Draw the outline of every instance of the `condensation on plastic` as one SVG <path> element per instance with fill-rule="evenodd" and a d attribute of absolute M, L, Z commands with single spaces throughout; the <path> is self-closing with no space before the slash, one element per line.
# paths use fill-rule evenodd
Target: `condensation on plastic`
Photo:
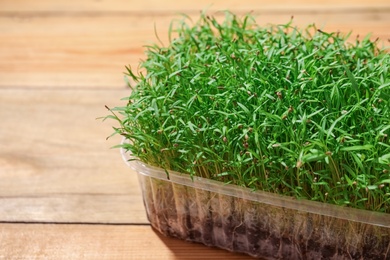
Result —
<path fill-rule="evenodd" d="M 189 241 L 202 243 L 209 246 L 214 246 L 267 259 L 348 259 L 352 258 L 375 259 L 390 259 L 390 214 L 355 209 L 306 200 L 299 200 L 288 197 L 261 191 L 253 191 L 249 189 L 198 177 L 191 178 L 187 175 L 169 171 L 169 179 L 165 170 L 147 165 L 132 158 L 123 148 L 121 152 L 124 160 L 138 175 L 147 216 L 153 227 L 165 235 Z"/>

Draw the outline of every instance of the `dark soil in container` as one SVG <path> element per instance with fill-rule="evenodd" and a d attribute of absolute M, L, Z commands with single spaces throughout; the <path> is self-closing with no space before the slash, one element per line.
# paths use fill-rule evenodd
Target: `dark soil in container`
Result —
<path fill-rule="evenodd" d="M 168 185 L 161 185 L 157 182 L 151 181 L 150 186 L 145 186 L 145 203 L 149 219 L 153 227 L 166 236 L 174 237 L 189 241 L 222 248 L 231 251 L 244 253 L 264 259 L 390 259 L 390 227 L 375 226 L 331 217 L 263 204 L 257 202 L 201 190 L 199 191 L 191 187 L 184 188 Z"/>

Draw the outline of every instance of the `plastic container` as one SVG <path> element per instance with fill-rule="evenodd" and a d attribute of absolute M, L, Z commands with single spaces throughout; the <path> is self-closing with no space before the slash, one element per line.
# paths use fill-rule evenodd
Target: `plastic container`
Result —
<path fill-rule="evenodd" d="M 169 179 L 166 172 L 159 168 L 149 166 L 138 161 L 129 162 L 130 157 L 122 150 L 123 158 L 130 167 L 137 172 L 143 195 L 144 203 L 148 219 L 153 227 L 164 235 L 188 241 L 202 243 L 209 246 L 213 246 L 236 252 L 240 252 L 265 259 L 390 259 L 390 214 L 361 210 L 305 200 L 299 200 L 266 192 L 258 191 L 254 192 L 249 189 L 198 177 L 191 178 L 187 175 L 169 171 Z"/>

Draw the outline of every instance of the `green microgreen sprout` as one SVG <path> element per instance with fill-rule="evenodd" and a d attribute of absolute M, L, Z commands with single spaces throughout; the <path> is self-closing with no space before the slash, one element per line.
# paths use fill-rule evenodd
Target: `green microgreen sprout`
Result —
<path fill-rule="evenodd" d="M 150 165 L 259 190 L 351 207 L 390 213 L 390 57 L 388 51 L 368 36 L 363 39 L 350 40 L 350 35 L 325 32 L 313 24 L 302 30 L 292 25 L 293 21 L 280 25 L 259 26 L 252 15 L 246 15 L 241 18 L 227 11 L 225 20 L 221 22 L 203 13 L 196 23 L 191 22 L 188 17 L 173 22 L 169 30 L 169 46 L 157 45 L 147 46 L 147 58 L 140 63 L 140 72 L 135 72 L 128 66 L 126 75 L 135 82 L 126 105 L 109 109 L 112 114 L 107 117 L 118 121 L 120 126 L 115 128 L 115 133 L 123 136 L 130 141 L 122 146 L 139 160 Z"/>

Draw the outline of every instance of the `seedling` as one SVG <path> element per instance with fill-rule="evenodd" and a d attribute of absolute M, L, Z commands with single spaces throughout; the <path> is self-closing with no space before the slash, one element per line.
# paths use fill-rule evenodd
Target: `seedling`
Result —
<path fill-rule="evenodd" d="M 372 41 L 370 37 L 351 39 L 349 34 L 326 32 L 312 24 L 303 29 L 293 26 L 293 20 L 281 25 L 259 26 L 250 14 L 240 18 L 228 11 L 223 23 L 203 13 L 195 24 L 187 18 L 172 23 L 169 32 L 169 45 L 158 44 L 145 47 L 147 58 L 141 62 L 139 72 L 127 67 L 127 76 L 135 83 L 125 105 L 109 109 L 113 113 L 107 117 L 119 121 L 119 126 L 113 129 L 130 141 L 121 146 L 127 150 L 137 159 L 148 164 L 194 176 L 199 176 L 232 184 L 289 196 L 361 209 L 390 213 L 390 56 L 384 48 L 380 48 L 378 40 Z"/>

